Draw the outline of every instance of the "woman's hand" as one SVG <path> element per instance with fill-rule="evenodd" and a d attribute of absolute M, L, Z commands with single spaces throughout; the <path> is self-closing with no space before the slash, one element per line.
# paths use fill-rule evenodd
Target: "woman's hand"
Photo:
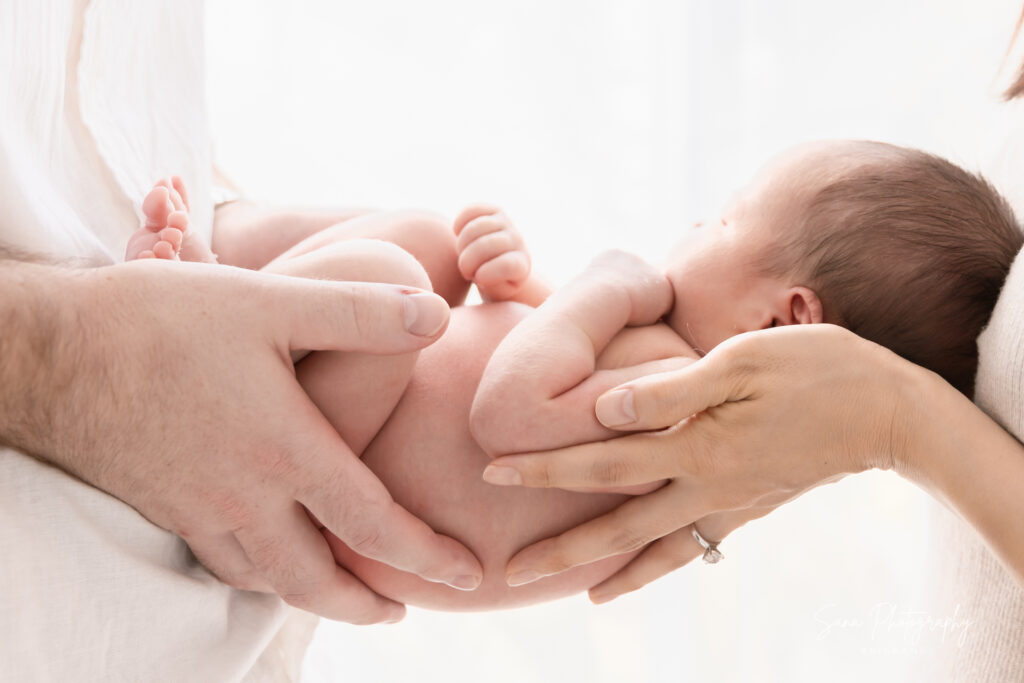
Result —
<path fill-rule="evenodd" d="M 907 440 L 918 418 L 908 413 L 908 395 L 929 373 L 844 329 L 829 325 L 802 325 L 742 334 L 721 344 L 699 361 L 679 370 L 635 380 L 604 393 L 597 402 L 596 415 L 606 426 L 623 430 L 657 430 L 547 452 L 507 456 L 494 460 L 485 473 L 485 480 L 517 481 L 530 487 L 591 488 L 625 487 L 666 479 L 669 483 L 577 528 L 527 547 L 511 559 L 506 572 L 510 584 L 518 585 L 605 557 L 651 545 L 627 566 L 590 593 L 599 602 L 639 587 L 702 553 L 689 526 L 698 520 L 701 534 L 715 542 L 735 528 L 814 487 L 874 467 L 889 469 L 902 465 L 896 459 L 909 450 Z"/>

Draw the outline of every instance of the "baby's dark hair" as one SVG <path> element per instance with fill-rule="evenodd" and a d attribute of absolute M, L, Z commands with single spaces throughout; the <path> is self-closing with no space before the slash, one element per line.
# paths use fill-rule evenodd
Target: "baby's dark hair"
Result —
<path fill-rule="evenodd" d="M 977 363 L 977 337 L 987 323 L 1014 257 L 1024 242 L 1024 236 L 1008 203 L 985 179 L 932 154 L 882 143 L 861 141 L 850 143 L 853 159 L 840 173 L 829 173 L 811 193 L 791 238 L 777 245 L 760 264 L 769 272 L 806 278 L 803 284 L 815 290 L 823 303 L 825 321 L 840 324 L 922 366 L 937 372 L 967 396 L 972 396 Z"/>

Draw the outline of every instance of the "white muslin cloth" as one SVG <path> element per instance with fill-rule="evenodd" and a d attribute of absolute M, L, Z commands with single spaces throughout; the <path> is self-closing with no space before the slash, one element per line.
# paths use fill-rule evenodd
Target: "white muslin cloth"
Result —
<path fill-rule="evenodd" d="M 73 263 L 103 265 L 121 260 L 127 238 L 140 224 L 140 201 L 156 179 L 174 173 L 182 176 L 190 189 L 192 227 L 209 237 L 212 224 L 211 155 L 205 108 L 203 9 L 201 0 L 4 0 L 0 5 L 0 243 L 25 252 Z M 234 590 L 220 583 L 198 564 L 181 539 L 153 525 L 120 501 L 24 454 L 0 448 L 0 681 L 295 681 L 316 618 L 289 608 L 276 596 Z"/>

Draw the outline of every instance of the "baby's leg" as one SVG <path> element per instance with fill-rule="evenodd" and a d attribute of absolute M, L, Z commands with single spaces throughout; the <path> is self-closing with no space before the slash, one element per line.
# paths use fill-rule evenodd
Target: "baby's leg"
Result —
<path fill-rule="evenodd" d="M 312 352 L 295 365 L 297 378 L 308 395 L 356 454 L 361 454 L 386 421 L 404 393 L 418 354 L 382 355 L 342 352 Z M 322 279 L 390 283 L 410 286 L 430 291 L 431 283 L 422 266 L 409 254 L 393 244 L 374 240 L 351 240 L 330 244 L 271 262 L 262 270 L 284 275 Z"/>
<path fill-rule="evenodd" d="M 471 284 L 460 274 L 454 236 L 450 222 L 437 215 L 428 212 L 407 210 L 375 213 L 358 216 L 316 232 L 284 252 L 273 262 L 291 259 L 336 243 L 357 239 L 381 240 L 396 245 L 416 259 L 427 273 L 432 291 L 443 297 L 452 306 L 462 304 Z"/>

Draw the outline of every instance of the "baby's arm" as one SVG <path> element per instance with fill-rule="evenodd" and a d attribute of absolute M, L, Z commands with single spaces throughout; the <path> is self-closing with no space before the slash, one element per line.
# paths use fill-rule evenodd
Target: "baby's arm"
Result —
<path fill-rule="evenodd" d="M 489 455 L 546 449 L 609 438 L 617 434 L 599 424 L 592 409 L 598 395 L 620 383 L 645 375 L 676 368 L 692 361 L 697 355 L 666 325 L 652 325 L 672 307 L 672 289 L 663 275 L 636 257 L 617 251 L 600 256 L 585 272 L 557 292 L 506 336 L 491 358 L 481 380 L 471 412 L 471 428 L 475 439 Z M 627 325 L 645 325 L 649 327 L 623 330 Z"/>

